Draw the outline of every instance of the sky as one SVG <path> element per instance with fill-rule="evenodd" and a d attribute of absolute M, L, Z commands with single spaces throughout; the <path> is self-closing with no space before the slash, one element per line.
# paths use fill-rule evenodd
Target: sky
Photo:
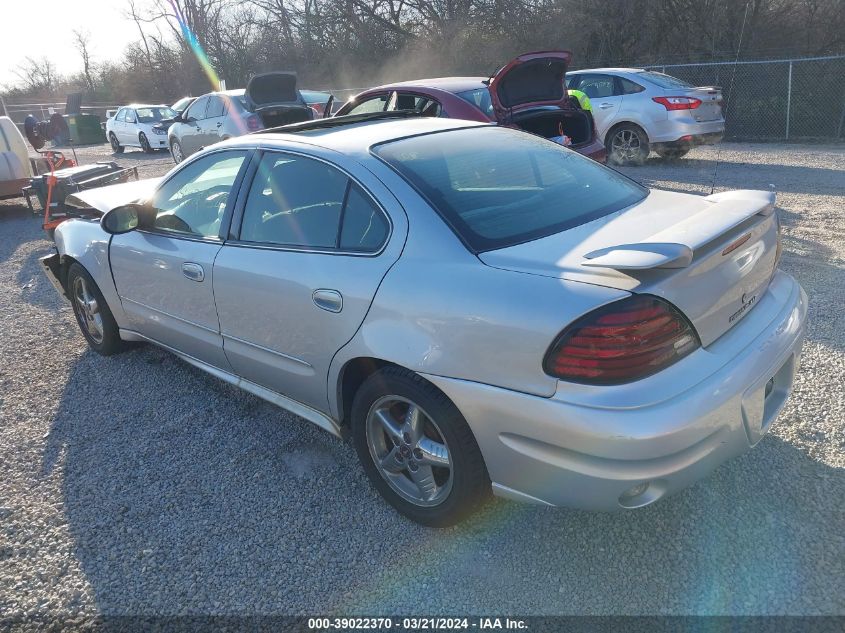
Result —
<path fill-rule="evenodd" d="M 0 87 L 19 82 L 13 71 L 27 56 L 38 58 L 45 56 L 52 60 L 60 74 L 71 74 L 82 70 L 82 62 L 73 45 L 73 30 L 89 31 L 90 37 L 89 41 L 93 62 L 119 58 L 127 44 L 139 38 L 136 24 L 125 16 L 128 6 L 127 0 L 0 0 L 0 11 L 3 27 L 0 37 Z M 135 5 L 142 8 L 148 5 L 145 0 L 138 0 Z"/>

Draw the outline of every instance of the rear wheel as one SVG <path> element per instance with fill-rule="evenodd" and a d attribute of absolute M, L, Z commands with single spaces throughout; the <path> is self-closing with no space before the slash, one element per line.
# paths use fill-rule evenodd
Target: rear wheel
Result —
<path fill-rule="evenodd" d="M 443 527 L 455 524 L 471 513 L 489 492 L 489 481 L 480 450 L 468 425 L 454 404 L 435 387 L 415 374 L 399 368 L 391 367 L 377 371 L 365 381 L 356 394 L 352 409 L 352 429 L 355 446 L 365 471 L 373 485 L 387 501 L 408 518 L 427 526 Z"/>
<path fill-rule="evenodd" d="M 84 337 L 92 349 L 101 355 L 108 356 L 124 350 L 128 346 L 120 338 L 117 324 L 102 294 L 90 274 L 79 263 L 73 263 L 69 268 L 67 280 L 67 287 L 75 316 Z"/>
<path fill-rule="evenodd" d="M 664 148 L 660 149 L 655 149 L 656 153 L 662 158 L 666 160 L 677 160 L 681 158 L 687 154 L 691 150 L 688 148 Z"/>
<path fill-rule="evenodd" d="M 143 132 L 139 134 L 139 140 L 142 150 L 146 153 L 153 153 L 154 151 L 147 138 Z"/>
<path fill-rule="evenodd" d="M 123 153 L 124 147 L 120 145 L 116 136 L 113 132 L 109 134 L 109 141 L 111 145 L 113 152 L 118 154 Z"/>
<path fill-rule="evenodd" d="M 649 142 L 646 133 L 638 126 L 628 123 L 615 126 L 607 136 L 606 147 L 609 162 L 619 165 L 643 165 L 649 154 Z"/>
<path fill-rule="evenodd" d="M 183 151 L 180 144 L 178 140 L 172 140 L 170 147 L 172 156 L 175 163 L 177 164 L 181 163 L 184 159 Z"/>

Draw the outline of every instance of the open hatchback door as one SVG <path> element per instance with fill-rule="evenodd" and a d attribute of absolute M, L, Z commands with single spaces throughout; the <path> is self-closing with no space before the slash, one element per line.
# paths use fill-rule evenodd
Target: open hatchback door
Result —
<path fill-rule="evenodd" d="M 510 61 L 492 76 L 488 85 L 496 121 L 500 124 L 514 127 L 551 139 L 566 135 L 571 141 L 571 146 L 576 149 L 594 142 L 596 134 L 592 114 L 572 105 L 563 82 L 573 55 L 568 51 L 543 51 L 523 54 Z"/>
<path fill-rule="evenodd" d="M 310 120 L 314 118 L 314 112 L 305 102 L 297 89 L 297 77 L 295 72 L 277 71 L 254 75 L 249 81 L 245 90 L 245 97 L 247 108 L 259 116 L 265 128 L 273 127 Z"/>

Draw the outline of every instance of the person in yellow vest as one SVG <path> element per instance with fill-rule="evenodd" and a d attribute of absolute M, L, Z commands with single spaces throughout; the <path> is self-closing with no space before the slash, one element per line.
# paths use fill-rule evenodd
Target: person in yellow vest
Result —
<path fill-rule="evenodd" d="M 577 99 L 582 109 L 586 111 L 591 111 L 592 109 L 589 97 L 583 92 L 579 90 L 575 89 L 568 89 L 568 94 L 569 96 Z"/>

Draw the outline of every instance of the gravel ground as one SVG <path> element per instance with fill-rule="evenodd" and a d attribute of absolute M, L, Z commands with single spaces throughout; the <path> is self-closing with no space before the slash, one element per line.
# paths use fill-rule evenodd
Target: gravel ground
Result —
<path fill-rule="evenodd" d="M 470 522 L 445 531 L 426 530 L 399 517 L 369 488 L 352 448 L 306 422 L 208 376 L 151 345 L 105 360 L 87 349 L 68 304 L 61 301 L 38 269 L 37 258 L 51 251 L 38 222 L 13 202 L 0 205 L 0 516 L 0 615 L 87 618 L 100 614 L 436 614 L 440 613 L 599 614 L 845 614 L 845 309 L 845 218 L 845 148 L 832 146 L 724 144 L 717 188 L 775 188 L 785 229 L 783 268 L 798 278 L 810 296 L 811 323 L 795 391 L 774 429 L 757 447 L 683 493 L 641 510 L 610 515 L 526 506 L 495 500 Z M 701 192 L 709 190 L 715 148 L 699 148 L 677 164 L 654 160 L 625 172 L 655 187 Z M 149 157 L 131 150 L 117 159 L 151 177 L 171 167 L 168 156 Z M 78 150 L 82 161 L 111 158 L 106 146 Z"/>

